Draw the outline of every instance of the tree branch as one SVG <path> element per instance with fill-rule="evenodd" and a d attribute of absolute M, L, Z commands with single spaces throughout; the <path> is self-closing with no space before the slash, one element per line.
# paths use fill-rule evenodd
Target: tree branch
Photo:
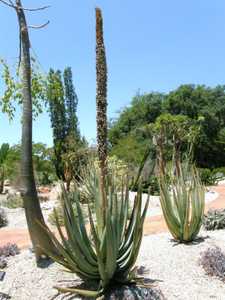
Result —
<path fill-rule="evenodd" d="M 45 6 L 36 8 L 29 8 L 19 7 L 21 8 L 25 11 L 37 11 L 44 10 L 50 8 L 50 4 L 49 6 Z"/>
<path fill-rule="evenodd" d="M 10 3 L 4 0 L 0 0 L 0 2 L 1 2 L 6 5 L 15 9 L 16 9 L 16 6 L 12 3 L 13 2 L 9 0 L 10 2 Z"/>
<path fill-rule="evenodd" d="M 51 21 L 47 21 L 46 23 L 39 25 L 29 25 L 28 28 L 36 29 L 40 29 L 46 27 L 50 22 Z"/>
<path fill-rule="evenodd" d="M 50 7 L 51 6 L 46 6 L 34 8 L 27 8 L 19 6 L 18 6 L 15 4 L 10 0 L 9 1 L 9 2 L 5 0 L 0 0 L 0 2 L 1 2 L 6 5 L 15 9 L 23 9 L 25 11 L 37 11 L 44 10 Z"/>

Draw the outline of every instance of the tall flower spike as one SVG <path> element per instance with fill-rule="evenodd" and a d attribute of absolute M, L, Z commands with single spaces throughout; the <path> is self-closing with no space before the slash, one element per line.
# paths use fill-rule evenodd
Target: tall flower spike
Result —
<path fill-rule="evenodd" d="M 100 186 L 102 192 L 102 196 L 103 214 L 107 205 L 106 201 L 105 188 L 104 190 L 107 171 L 107 67 L 105 50 L 103 34 L 103 21 L 101 11 L 99 8 L 96 8 L 96 71 L 97 89 L 96 93 L 97 125 L 97 138 L 98 156 L 100 168 L 101 175 L 101 179 Z"/>

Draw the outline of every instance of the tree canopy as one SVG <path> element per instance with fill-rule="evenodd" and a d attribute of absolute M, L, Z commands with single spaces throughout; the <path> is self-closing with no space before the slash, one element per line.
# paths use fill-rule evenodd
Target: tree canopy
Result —
<path fill-rule="evenodd" d="M 178 89 L 165 94 L 157 93 L 153 93 L 135 96 L 130 106 L 122 110 L 117 119 L 111 122 L 109 130 L 109 141 L 112 153 L 125 161 L 132 159 L 131 154 L 135 152 L 136 162 L 140 162 L 141 156 L 149 142 L 149 138 L 139 129 L 151 123 L 155 123 L 157 118 L 162 114 L 179 115 L 187 117 L 200 125 L 200 130 L 198 140 L 194 146 L 194 158 L 198 166 L 211 168 L 225 166 L 225 86 L 217 86 L 213 88 L 202 85 L 181 85 Z"/>

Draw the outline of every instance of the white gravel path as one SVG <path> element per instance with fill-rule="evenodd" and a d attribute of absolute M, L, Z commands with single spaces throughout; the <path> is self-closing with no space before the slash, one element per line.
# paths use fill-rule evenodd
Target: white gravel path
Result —
<path fill-rule="evenodd" d="M 194 245 L 176 245 L 172 242 L 170 234 L 162 234 L 146 236 L 144 237 L 138 262 L 138 264 L 146 267 L 146 272 L 145 277 L 156 280 L 157 287 L 160 287 L 165 296 L 169 300 L 210 300 L 212 299 L 225 300 L 225 284 L 215 278 L 207 277 L 202 269 L 198 264 L 198 260 L 201 252 L 210 246 L 217 245 L 221 247 L 225 253 L 225 230 L 211 232 L 201 232 L 202 237 L 210 236 L 202 242 Z M 10 259 L 5 278 L 3 282 L 0 282 L 0 291 L 8 293 L 12 296 L 11 300 L 48 300 L 56 293 L 52 287 L 60 280 L 73 279 L 73 275 L 62 272 L 60 267 L 55 264 L 50 265 L 47 269 L 36 268 L 34 258 L 30 252 L 26 250 L 19 255 Z M 61 297 L 56 298 L 61 300 Z"/>

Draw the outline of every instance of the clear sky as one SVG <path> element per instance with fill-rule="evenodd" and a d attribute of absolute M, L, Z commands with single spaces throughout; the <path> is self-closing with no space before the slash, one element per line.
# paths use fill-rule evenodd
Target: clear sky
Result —
<path fill-rule="evenodd" d="M 24 6 L 33 6 L 50 4 L 51 8 L 45 11 L 28 13 L 29 24 L 39 24 L 50 19 L 50 25 L 43 30 L 31 30 L 31 43 L 45 71 L 50 67 L 63 69 L 67 66 L 72 66 L 74 77 L 74 82 L 79 99 L 78 115 L 81 132 L 90 140 L 95 139 L 95 20 L 94 9 L 97 5 L 103 9 L 105 40 L 109 73 L 108 80 L 108 114 L 110 118 L 116 116 L 116 112 L 129 103 L 137 91 L 145 92 L 156 91 L 166 92 L 186 83 L 206 84 L 212 86 L 225 83 L 225 0 L 219 0 L 127 0 L 66 0 L 23 0 Z M 0 3 L 0 56 L 6 58 L 9 63 L 15 63 L 18 55 L 18 31 L 16 15 L 11 9 Z M 18 111 L 17 118 L 10 124 L 5 116 L 0 113 L 0 145 L 2 142 L 17 143 L 20 139 L 20 120 Z M 52 135 L 48 115 L 43 113 L 34 124 L 34 140 L 52 145 Z"/>

